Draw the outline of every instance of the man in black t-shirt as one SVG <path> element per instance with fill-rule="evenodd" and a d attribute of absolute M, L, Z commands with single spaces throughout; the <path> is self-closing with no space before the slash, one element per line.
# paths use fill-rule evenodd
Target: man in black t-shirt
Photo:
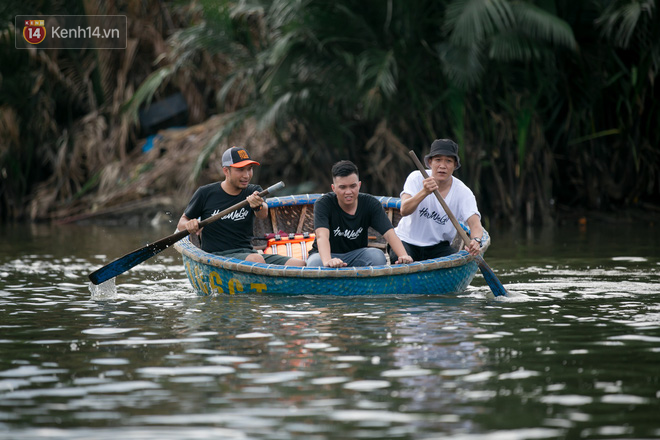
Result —
<path fill-rule="evenodd" d="M 334 193 L 327 193 L 315 202 L 314 217 L 316 238 L 306 266 L 323 266 L 335 268 L 349 266 L 376 266 L 387 264 L 385 255 L 380 249 L 368 247 L 368 230 L 371 226 L 384 237 L 398 257 L 397 263 L 412 263 L 412 259 L 406 252 L 380 202 L 371 195 L 359 193 L 360 185 L 357 168 L 352 162 L 344 160 L 335 164 L 332 169 L 333 184 L 331 186 Z"/>
<path fill-rule="evenodd" d="M 253 175 L 253 166 L 260 164 L 252 159 L 244 148 L 232 147 L 224 152 L 222 158 L 222 168 L 226 180 L 203 186 L 197 189 L 180 219 L 177 226 L 177 230 L 186 230 L 191 234 L 201 234 L 202 250 L 227 257 L 232 257 L 252 262 L 296 266 L 304 266 L 305 262 L 299 259 L 273 254 L 260 254 L 252 248 L 253 223 L 255 216 L 262 219 L 268 217 L 268 206 L 258 194 L 263 190 L 259 185 L 249 183 Z M 203 220 L 221 211 L 246 199 L 250 205 L 227 215 L 203 228 L 203 232 L 199 228 L 199 220 Z"/>

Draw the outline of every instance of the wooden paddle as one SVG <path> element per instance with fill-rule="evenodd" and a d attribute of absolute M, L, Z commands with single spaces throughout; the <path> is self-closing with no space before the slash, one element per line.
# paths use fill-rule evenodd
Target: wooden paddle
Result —
<path fill-rule="evenodd" d="M 127 254 L 91 273 L 89 278 L 93 284 L 97 285 L 127 271 L 137 265 L 154 256 L 190 234 L 185 230 L 175 233 Z M 249 204 L 247 200 L 242 201 L 204 220 L 199 222 L 200 229 L 232 212 L 233 212 Z M 258 193 L 261 198 L 285 186 L 283 182 L 279 182 Z"/>
<path fill-rule="evenodd" d="M 495 296 L 507 296 L 507 291 L 480 254 L 475 258 L 484 278 Z M 459 223 L 455 216 L 451 211 L 438 190 L 434 190 L 434 194 L 440 203 L 456 229 L 458 234 L 468 247 L 470 239 Z M 416 156 L 415 152 L 411 150 L 409 154 L 415 164 L 425 179 L 429 177 L 425 168 Z"/>

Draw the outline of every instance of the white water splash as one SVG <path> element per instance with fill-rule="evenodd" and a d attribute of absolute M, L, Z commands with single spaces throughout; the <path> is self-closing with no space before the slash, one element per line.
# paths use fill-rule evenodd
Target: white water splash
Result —
<path fill-rule="evenodd" d="M 112 278 L 98 285 L 94 285 L 92 282 L 88 283 L 89 289 L 91 293 L 91 298 L 94 300 L 100 300 L 113 299 L 117 297 L 117 290 L 115 284 L 115 278 Z"/>

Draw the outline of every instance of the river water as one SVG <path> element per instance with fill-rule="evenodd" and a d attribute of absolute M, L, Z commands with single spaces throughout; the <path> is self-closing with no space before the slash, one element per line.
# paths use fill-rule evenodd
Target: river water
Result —
<path fill-rule="evenodd" d="M 117 257 L 171 233 L 171 229 L 83 226 L 0 226 L 0 438 L 15 439 L 443 439 L 563 439 L 660 438 L 660 258 L 656 249 L 660 235 L 651 224 L 589 224 L 584 230 L 572 225 L 546 230 L 490 231 L 494 241 L 485 258 L 510 293 L 510 297 L 493 299 L 480 273 L 465 293 L 441 297 L 422 291 L 418 295 L 378 297 L 269 296 L 197 297 L 186 280 L 179 254 L 170 249 L 117 278 L 115 288 L 92 296 L 86 275 Z"/>

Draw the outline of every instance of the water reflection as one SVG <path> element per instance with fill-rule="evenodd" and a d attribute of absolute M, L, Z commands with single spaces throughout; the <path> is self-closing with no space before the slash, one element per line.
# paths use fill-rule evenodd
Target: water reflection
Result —
<path fill-rule="evenodd" d="M 115 439 L 277 438 L 304 439 L 385 438 L 413 439 L 536 438 L 651 438 L 660 436 L 655 419 L 660 399 L 660 284 L 659 261 L 644 242 L 606 245 L 586 234 L 542 246 L 512 239 L 512 247 L 495 247 L 487 259 L 512 296 L 488 300 L 488 289 L 480 275 L 466 292 L 455 297 L 405 296 L 355 298 L 236 296 L 198 298 L 191 289 L 177 255 L 168 251 L 122 275 L 108 290 L 90 292 L 86 275 L 108 261 L 159 237 L 157 230 L 139 230 L 132 234 L 100 228 L 37 228 L 6 233 L 0 259 L 0 438 Z"/>

